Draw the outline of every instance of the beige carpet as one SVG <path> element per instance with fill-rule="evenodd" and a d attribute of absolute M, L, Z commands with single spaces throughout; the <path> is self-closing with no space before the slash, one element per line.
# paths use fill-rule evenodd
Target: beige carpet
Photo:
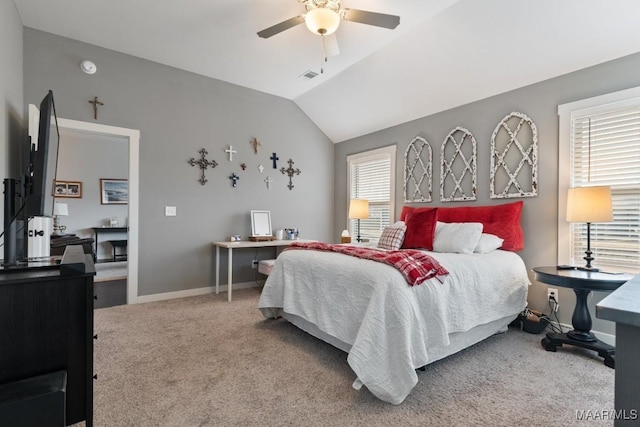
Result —
<path fill-rule="evenodd" d="M 95 369 L 99 376 L 95 383 L 95 426 L 102 426 L 366 426 L 512 426 L 521 425 L 554 426 L 581 425 L 576 419 L 576 410 L 613 410 L 614 372 L 588 351 L 572 348 L 551 353 L 540 347 L 541 335 L 532 335 L 516 330 L 493 337 L 451 357 L 428 366 L 425 372 L 419 372 L 419 383 L 403 404 L 396 406 L 379 401 L 365 389 L 357 391 L 350 387 L 355 378 L 346 361 L 346 354 L 308 335 L 282 320 L 265 320 L 257 309 L 259 289 L 243 289 L 234 292 L 234 301 L 228 304 L 225 294 L 204 296 L 95 310 L 95 328 L 100 338 L 95 343 Z M 584 425 L 614 425 L 611 421 L 589 421 Z"/>

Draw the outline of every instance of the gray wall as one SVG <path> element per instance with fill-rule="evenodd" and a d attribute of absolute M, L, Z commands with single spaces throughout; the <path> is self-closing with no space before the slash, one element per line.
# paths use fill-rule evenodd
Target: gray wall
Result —
<path fill-rule="evenodd" d="M 127 226 L 128 209 L 126 205 L 103 205 L 100 201 L 100 178 L 123 179 L 128 179 L 128 141 L 121 137 L 91 135 L 87 133 L 67 130 L 62 130 L 58 158 L 57 179 L 65 181 L 80 181 L 82 185 L 82 198 L 56 198 L 57 202 L 68 204 L 69 216 L 59 218 L 60 222 L 67 227 L 64 233 L 72 233 L 82 237 L 94 237 L 92 227 L 109 225 L 111 217 L 117 217 L 121 226 Z M 100 234 L 97 257 L 100 259 L 112 257 L 112 247 L 105 240 L 114 239 L 126 239 L 126 233 Z"/>
<path fill-rule="evenodd" d="M 23 64 L 22 51 L 23 47 L 22 24 L 14 4 L 11 0 L 0 0 L 0 65 L 0 117 L 0 179 L 11 177 L 19 178 L 19 166 L 21 159 L 20 143 L 22 140 L 23 88 Z M 0 224 L 4 224 L 4 206 L 0 211 Z"/>
<path fill-rule="evenodd" d="M 520 253 L 529 269 L 536 266 L 555 265 L 557 261 L 558 167 L 558 126 L 557 105 L 640 85 L 640 53 L 486 99 L 337 144 L 335 152 L 335 186 L 334 237 L 346 226 L 347 192 L 347 155 L 395 143 L 398 145 L 396 187 L 396 218 L 403 205 L 403 182 L 404 152 L 413 138 L 418 135 L 427 139 L 434 150 L 434 201 L 431 206 L 468 204 L 473 205 L 506 203 L 517 199 L 490 200 L 489 195 L 490 139 L 495 127 L 504 116 L 514 111 L 522 112 L 532 118 L 538 128 L 539 148 L 539 196 L 525 199 L 522 220 L 525 236 L 525 249 Z M 465 127 L 473 133 L 478 143 L 478 201 L 466 203 L 439 203 L 440 161 L 440 147 L 447 134 L 457 126 Z M 559 313 L 561 322 L 570 324 L 575 298 L 571 290 L 559 288 L 560 306 Z M 529 289 L 529 305 L 537 309 L 546 309 L 546 286 L 535 282 Z M 594 329 L 605 333 L 614 334 L 614 326 L 612 322 L 594 319 Z M 590 301 L 591 309 L 606 294 L 596 292 Z"/>
<path fill-rule="evenodd" d="M 299 227 L 302 237 L 326 240 L 330 238 L 333 226 L 333 144 L 291 101 L 94 46 L 24 27 L 24 104 L 38 102 L 49 88 L 53 90 L 59 117 L 93 122 L 93 112 L 88 100 L 97 95 L 105 105 L 99 109 L 98 123 L 140 130 L 140 227 L 139 296 L 211 286 L 214 271 L 212 241 L 225 240 L 234 232 L 246 237 L 250 232 L 249 210 L 254 209 L 271 210 L 274 228 Z M 250 269 L 250 258 L 274 257 L 272 252 L 246 250 L 234 257 L 234 282 L 253 281 L 255 270 Z M 295 188 L 291 191 L 286 187 L 287 177 L 271 168 L 269 157 L 273 151 L 280 157 L 279 168 L 291 157 L 303 172 L 294 178 Z M 200 170 L 186 163 L 203 147 L 209 151 L 207 159 L 215 159 L 220 165 L 205 172 L 209 182 L 203 186 L 198 181 Z M 93 76 L 82 73 L 78 65 L 83 58 L 96 62 L 99 71 Z M 253 153 L 248 141 L 255 136 L 262 143 L 258 155 Z M 230 143 L 238 152 L 231 163 L 223 151 Z M 164 205 L 177 206 L 177 217 L 164 217 Z M 234 189 L 228 177 L 234 171 L 242 177 Z M 269 191 L 263 181 L 268 175 L 275 181 Z M 256 169 L 260 163 L 266 168 L 262 174 Z M 246 172 L 239 169 L 242 162 L 247 164 Z M 226 268 L 221 268 L 222 277 L 226 277 Z"/>

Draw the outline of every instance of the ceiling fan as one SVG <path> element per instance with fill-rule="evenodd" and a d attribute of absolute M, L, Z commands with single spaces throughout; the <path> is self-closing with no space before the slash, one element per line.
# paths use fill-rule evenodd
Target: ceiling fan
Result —
<path fill-rule="evenodd" d="M 339 25 L 341 20 L 345 20 L 384 28 L 393 29 L 399 25 L 400 17 L 398 16 L 379 13 L 355 9 L 341 8 L 339 0 L 297 0 L 306 7 L 306 14 L 299 15 L 284 21 L 258 32 L 257 35 L 262 38 L 268 38 L 304 22 L 312 33 L 322 36 L 326 36 L 336 31 Z"/>

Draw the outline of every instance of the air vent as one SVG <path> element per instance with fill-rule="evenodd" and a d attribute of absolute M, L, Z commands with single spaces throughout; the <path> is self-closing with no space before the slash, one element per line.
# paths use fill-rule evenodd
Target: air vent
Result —
<path fill-rule="evenodd" d="M 319 75 L 318 74 L 318 73 L 311 70 L 308 70 L 299 76 L 301 78 L 312 79 Z"/>

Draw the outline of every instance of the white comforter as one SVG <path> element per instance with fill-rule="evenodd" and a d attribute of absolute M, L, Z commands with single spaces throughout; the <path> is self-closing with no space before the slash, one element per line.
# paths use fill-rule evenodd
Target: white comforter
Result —
<path fill-rule="evenodd" d="M 290 250 L 280 254 L 264 287 L 258 306 L 265 317 L 279 317 L 284 312 L 298 316 L 314 324 L 322 331 L 352 346 L 347 359 L 357 378 L 354 385 L 363 384 L 377 397 L 394 404 L 400 404 L 418 382 L 415 369 L 430 363 L 429 348 L 449 345 L 449 333 L 466 331 L 478 325 L 516 314 L 525 308 L 529 281 L 524 263 L 516 253 L 497 250 L 489 254 L 465 254 L 431 253 L 449 272 L 444 284 L 433 278 L 418 286 L 410 287 L 399 272 L 389 265 L 336 253 L 302 250 Z"/>

